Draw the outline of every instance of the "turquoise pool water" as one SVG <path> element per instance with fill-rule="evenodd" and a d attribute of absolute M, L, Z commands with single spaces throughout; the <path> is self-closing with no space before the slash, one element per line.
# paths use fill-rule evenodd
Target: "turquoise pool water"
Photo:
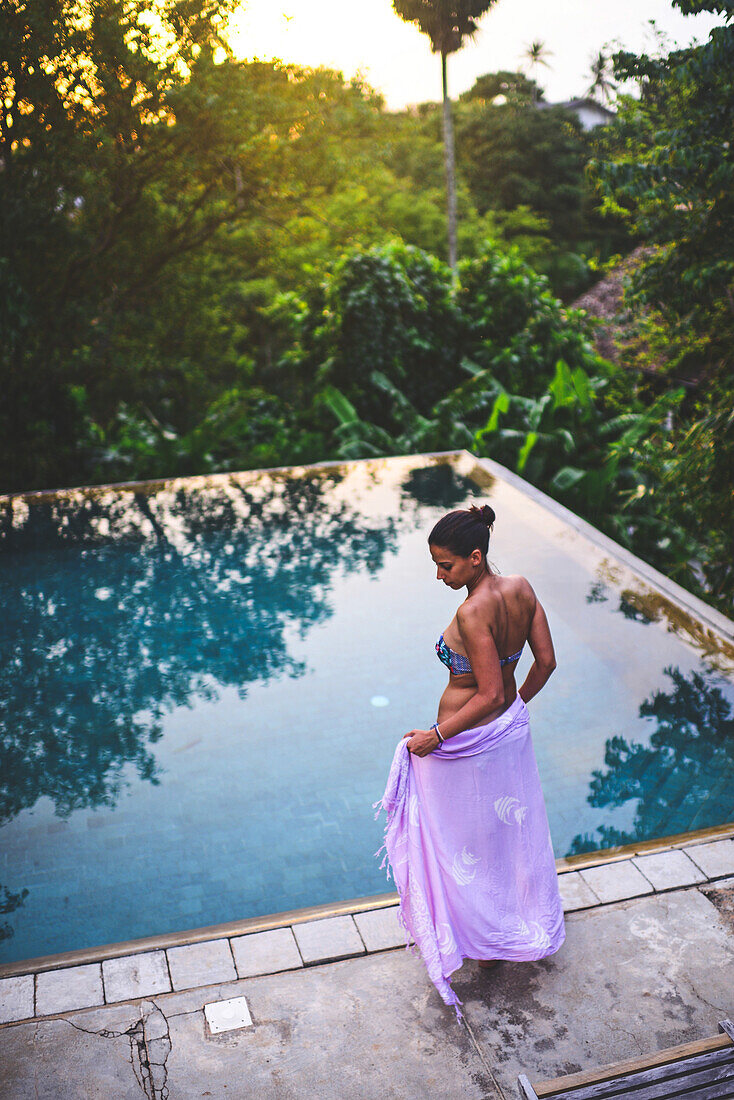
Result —
<path fill-rule="evenodd" d="M 474 499 L 491 501 L 498 515 L 490 556 L 500 571 L 527 574 L 547 609 L 559 659 L 557 673 L 530 706 L 535 747 L 557 855 L 715 825 L 734 819 L 734 693 L 730 656 L 716 637 L 523 492 L 464 455 L 404 458 L 5 499 L 0 502 L 1 660 L 0 959 L 10 961 L 390 890 L 373 854 L 382 842 L 382 825 L 372 818 L 397 740 L 411 727 L 430 724 L 447 675 L 432 649 L 460 597 L 436 581 L 425 537 L 439 515 Z M 526 653 L 520 661 L 519 683 L 531 663 Z"/>

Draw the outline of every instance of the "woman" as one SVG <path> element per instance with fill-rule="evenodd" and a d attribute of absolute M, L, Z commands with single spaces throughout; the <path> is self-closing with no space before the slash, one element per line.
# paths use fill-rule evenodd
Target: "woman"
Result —
<path fill-rule="evenodd" d="M 520 576 L 499 577 L 487 564 L 489 533 L 496 517 L 490 506 L 473 506 L 448 513 L 432 529 L 428 541 L 438 580 L 456 590 L 466 587 L 468 594 L 435 646 L 438 655 L 449 671 L 449 681 L 439 703 L 437 719 L 430 729 L 412 729 L 397 746 L 384 796 L 376 805 L 387 811 L 383 865 L 388 859 L 400 897 L 399 920 L 420 951 L 430 976 L 446 1004 L 454 1006 L 460 1019 L 459 1001 L 447 980 L 467 957 L 489 967 L 501 960 L 536 960 L 558 951 L 566 935 L 549 828 L 531 739 L 526 703 L 543 687 L 557 664 L 546 616 L 528 581 Z M 515 681 L 517 663 L 527 641 L 535 660 L 518 692 Z"/>

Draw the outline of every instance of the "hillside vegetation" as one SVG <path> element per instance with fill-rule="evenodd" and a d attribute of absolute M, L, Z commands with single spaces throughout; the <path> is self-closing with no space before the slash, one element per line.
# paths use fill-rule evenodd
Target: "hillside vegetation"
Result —
<path fill-rule="evenodd" d="M 460 261 L 454 275 L 446 264 L 446 226 L 440 103 L 392 113 L 369 86 L 328 70 L 237 60 L 226 49 L 227 2 L 161 0 L 162 31 L 151 32 L 143 0 L 59 0 L 39 6 L 1 0 L 3 46 L 0 128 L 0 383 L 0 487 L 4 492 L 465 446 L 508 465 L 725 612 L 732 607 L 734 216 L 731 139 L 734 116 L 734 39 L 731 4 L 677 0 L 681 10 L 717 10 L 725 21 L 705 44 L 654 58 L 616 55 L 616 75 L 636 80 L 640 97 L 619 97 L 614 122 L 585 134 L 571 111 L 537 105 L 543 91 L 520 74 L 486 74 L 455 106 Z M 616 320 L 600 344 L 597 322 L 577 302 L 636 249 L 635 262 L 617 283 Z M 502 105 L 493 102 L 494 87 L 510 88 Z"/>

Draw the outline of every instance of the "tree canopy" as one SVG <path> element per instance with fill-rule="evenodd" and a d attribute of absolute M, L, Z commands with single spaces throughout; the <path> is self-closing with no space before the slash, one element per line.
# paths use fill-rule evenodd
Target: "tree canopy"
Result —
<path fill-rule="evenodd" d="M 282 62 L 238 62 L 226 48 L 225 19 L 234 2 L 162 0 L 155 34 L 145 0 L 58 0 L 41 6 L 0 0 L 0 220 L 0 488 L 7 491 L 466 446 L 506 463 L 703 597 L 728 611 L 734 594 L 732 530 L 734 241 L 731 133 L 734 116 L 734 34 L 731 4 L 680 2 L 681 11 L 710 10 L 724 17 L 705 43 L 655 56 L 615 55 L 614 81 L 637 80 L 640 97 L 617 96 L 612 122 L 586 134 L 569 111 L 543 103 L 542 89 L 522 74 L 488 73 L 456 104 L 458 237 L 461 259 L 449 273 L 439 102 L 393 113 L 362 80 Z M 645 259 L 625 292 L 621 317 L 635 334 L 620 347 L 619 367 L 600 359 L 589 318 L 569 305 L 607 265 L 643 241 Z M 487 5 L 445 6 L 446 25 L 431 41 L 450 45 L 476 21 Z"/>

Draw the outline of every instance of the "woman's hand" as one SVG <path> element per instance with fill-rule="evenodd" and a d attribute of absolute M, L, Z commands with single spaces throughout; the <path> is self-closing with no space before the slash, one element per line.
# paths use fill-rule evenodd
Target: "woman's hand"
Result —
<path fill-rule="evenodd" d="M 421 757 L 426 756 L 438 747 L 439 741 L 438 736 L 434 730 L 425 730 L 415 729 L 404 735 L 404 738 L 411 738 L 408 742 L 408 750 L 412 753 Z"/>

